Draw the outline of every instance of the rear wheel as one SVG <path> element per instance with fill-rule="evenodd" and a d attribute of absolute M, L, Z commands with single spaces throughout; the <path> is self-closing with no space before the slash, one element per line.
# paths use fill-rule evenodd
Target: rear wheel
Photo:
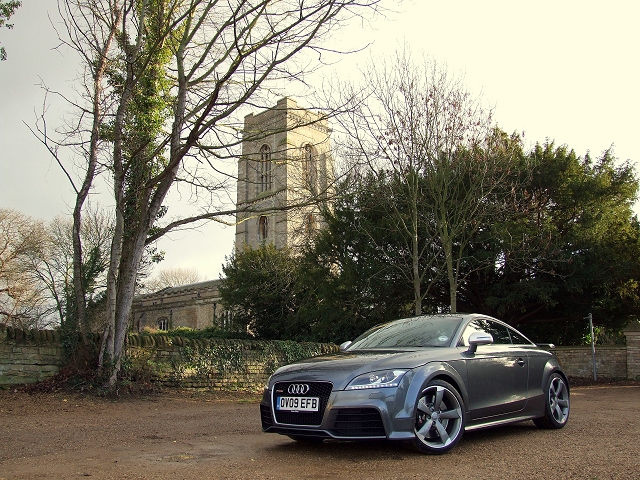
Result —
<path fill-rule="evenodd" d="M 415 426 L 414 430 L 415 436 L 413 443 L 417 450 L 423 453 L 434 454 L 441 454 L 453 448 L 461 439 L 464 431 L 464 407 L 462 398 L 456 389 L 450 383 L 440 380 L 434 380 L 427 385 L 421 394 L 416 407 Z"/>
<path fill-rule="evenodd" d="M 568 420 L 570 410 L 569 397 L 569 389 L 563 377 L 558 373 L 553 373 L 550 377 L 545 393 L 545 416 L 533 420 L 536 425 L 540 428 L 553 429 L 558 429 L 564 427 Z"/>

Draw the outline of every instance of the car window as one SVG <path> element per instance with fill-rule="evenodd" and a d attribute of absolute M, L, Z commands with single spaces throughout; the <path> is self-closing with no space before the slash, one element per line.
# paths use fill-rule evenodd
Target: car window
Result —
<path fill-rule="evenodd" d="M 528 339 L 521 334 L 515 330 L 511 328 L 508 329 L 508 330 L 511 336 L 511 340 L 513 344 L 530 345 L 532 344 Z"/>
<path fill-rule="evenodd" d="M 450 345 L 453 334 L 459 327 L 462 317 L 438 316 L 423 316 L 409 318 L 383 324 L 369 330 L 359 337 L 348 347 L 348 351 L 362 349 L 402 347 L 442 347 Z"/>
<path fill-rule="evenodd" d="M 463 333 L 459 345 L 462 346 L 469 346 L 468 341 L 470 335 L 475 332 L 482 332 L 491 334 L 493 338 L 493 344 L 511 344 L 511 338 L 507 327 L 499 323 L 486 319 L 475 319 L 468 324 Z"/>

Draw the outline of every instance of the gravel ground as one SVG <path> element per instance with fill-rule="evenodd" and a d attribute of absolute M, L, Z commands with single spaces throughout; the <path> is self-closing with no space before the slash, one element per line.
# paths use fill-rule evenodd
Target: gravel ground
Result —
<path fill-rule="evenodd" d="M 640 385 L 575 386 L 571 391 L 572 409 L 568 425 L 560 431 L 539 430 L 530 422 L 466 434 L 461 443 L 447 455 L 424 456 L 407 449 L 401 444 L 386 442 L 369 443 L 327 442 L 317 445 L 301 445 L 285 437 L 261 432 L 257 396 L 242 394 L 167 392 L 151 396 L 113 399 L 59 393 L 30 395 L 22 392 L 0 391 L 0 479 L 23 479 L 92 477 L 102 479 L 192 479 L 209 478 L 232 479 L 258 478 L 263 479 L 415 478 L 534 479 L 640 479 Z"/>

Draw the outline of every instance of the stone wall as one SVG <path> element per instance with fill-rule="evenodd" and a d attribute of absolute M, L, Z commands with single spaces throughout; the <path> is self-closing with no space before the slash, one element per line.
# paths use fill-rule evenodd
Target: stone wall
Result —
<path fill-rule="evenodd" d="M 299 359 L 326 353 L 337 352 L 338 348 L 335 344 L 302 343 L 279 341 L 234 340 L 216 339 L 194 340 L 177 337 L 155 336 L 132 334 L 128 336 L 128 351 L 129 367 L 135 379 L 152 381 L 166 385 L 187 388 L 218 389 L 240 389 L 259 390 L 263 387 L 271 373 L 280 366 Z"/>
<path fill-rule="evenodd" d="M 291 342 L 211 339 L 207 340 L 193 340 L 175 337 L 130 334 L 127 338 L 127 358 L 123 363 L 124 367 L 135 380 L 146 380 L 160 383 L 164 385 L 188 388 L 229 389 L 233 388 L 258 390 L 262 387 L 271 373 L 279 366 L 304 357 L 337 351 L 338 347 L 333 344 L 299 343 Z M 0 386 L 21 385 L 40 382 L 55 375 L 64 363 L 64 356 L 59 333 L 51 330 L 37 331 L 25 331 L 0 324 Z"/>
<path fill-rule="evenodd" d="M 49 330 L 35 330 L 25 331 L 0 324 L 0 386 L 33 383 L 39 382 L 55 375 L 63 364 L 63 353 L 58 332 Z"/>
<path fill-rule="evenodd" d="M 125 364 L 135 378 L 158 382 L 170 386 L 179 386 L 191 388 L 260 388 L 274 369 L 298 358 L 337 351 L 337 345 L 323 344 L 237 340 L 192 340 L 162 336 L 131 334 L 128 338 L 128 356 Z M 15 385 L 38 382 L 55 375 L 63 364 L 63 353 L 59 335 L 57 331 L 25 331 L 0 325 L 0 386 Z M 628 346 L 596 346 L 596 362 L 598 378 L 624 378 L 640 380 L 640 323 L 634 322 L 625 331 Z M 553 349 L 569 376 L 588 378 L 592 376 L 591 347 L 558 347 Z"/>
<path fill-rule="evenodd" d="M 593 376 L 592 351 L 590 346 L 577 346 L 573 347 L 557 347 L 551 350 L 556 354 L 566 374 L 571 377 L 592 378 Z M 627 378 L 627 348 L 624 346 L 596 346 L 596 370 L 598 378 L 607 378 L 614 379 Z"/>

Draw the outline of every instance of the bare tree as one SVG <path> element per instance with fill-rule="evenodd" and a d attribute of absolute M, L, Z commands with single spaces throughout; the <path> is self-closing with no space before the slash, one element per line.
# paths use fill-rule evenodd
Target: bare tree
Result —
<path fill-rule="evenodd" d="M 77 322 L 82 331 L 87 331 L 86 294 L 83 282 L 83 264 L 84 258 L 81 234 L 85 204 L 97 177 L 109 164 L 107 148 L 104 136 L 101 132 L 114 105 L 113 87 L 108 74 L 117 58 L 115 43 L 120 30 L 124 6 L 117 1 L 83 0 L 60 0 L 58 4 L 59 13 L 65 27 L 64 34 L 58 34 L 62 44 L 77 53 L 84 68 L 82 75 L 78 80 L 78 91 L 79 99 L 66 97 L 44 86 L 47 93 L 62 96 L 77 113 L 76 117 L 58 130 L 57 137 L 50 133 L 45 115 L 46 101 L 33 133 L 38 137 L 55 159 L 67 177 L 76 195 L 73 211 L 72 243 L 73 251 L 73 272 L 72 281 Z M 73 152 L 70 160 L 65 161 L 65 147 Z"/>
<path fill-rule="evenodd" d="M 202 281 L 202 277 L 196 269 L 183 267 L 176 267 L 159 270 L 158 273 L 146 281 L 144 287 L 144 292 L 150 293 L 158 291 L 165 288 L 183 286 Z"/>
<path fill-rule="evenodd" d="M 234 178 L 225 168 L 224 161 L 233 158 L 242 139 L 240 118 L 244 108 L 270 104 L 269 86 L 276 82 L 296 81 L 302 70 L 292 62 L 307 50 L 323 54 L 321 40 L 341 22 L 377 5 L 380 0 L 278 0 L 234 0 L 221 2 L 209 0 L 60 0 L 60 12 L 65 21 L 64 42 L 78 52 L 85 66 L 85 76 L 80 80 L 81 99 L 72 101 L 79 113 L 77 122 L 65 130 L 62 140 L 52 141 L 42 117 L 38 134 L 68 174 L 77 194 L 74 215 L 75 240 L 80 229 L 82 208 L 98 174 L 109 172 L 115 203 L 115 222 L 107 281 L 107 326 L 103 338 L 100 364 L 111 367 L 110 384 L 114 384 L 120 366 L 137 276 L 145 245 L 171 230 L 195 222 L 207 221 L 235 214 L 235 208 L 224 208 Z M 167 210 L 162 206 L 168 193 L 178 182 L 189 187 L 194 199 L 208 198 L 197 215 L 173 219 L 158 227 L 155 223 Z M 76 182 L 60 153 L 61 146 L 75 145 L 82 182 Z M 85 298 L 81 283 L 82 251 L 80 241 L 74 249 L 74 283 L 79 306 Z"/>
<path fill-rule="evenodd" d="M 83 324 L 77 324 L 78 320 L 73 282 L 74 278 L 74 223 L 72 218 L 57 217 L 45 225 L 43 247 L 36 255 L 32 256 L 28 269 L 45 287 L 49 298 L 55 306 L 59 319 L 59 324 L 75 332 L 80 331 L 84 334 L 95 331 L 101 326 L 88 316 Z M 87 304 L 94 304 L 104 294 L 106 287 L 106 270 L 113 224 L 111 216 L 105 211 L 89 206 L 83 217 L 80 233 L 81 242 L 87 254 L 83 256 L 82 275 L 82 286 L 85 293 Z"/>
<path fill-rule="evenodd" d="M 18 212 L 0 209 L 0 275 L 2 286 L 0 293 L 1 315 L 6 323 L 28 328 L 55 325 L 64 326 L 68 322 L 78 321 L 74 311 L 73 276 L 73 222 L 71 218 L 57 217 L 47 223 L 32 219 Z M 89 296 L 89 302 L 94 302 L 106 288 L 105 274 L 111 226 L 112 222 L 105 213 L 94 209 L 89 209 L 82 226 L 81 236 L 83 244 L 89 253 L 85 259 L 83 285 Z M 80 325 L 75 325 L 72 330 L 77 333 Z"/>
<path fill-rule="evenodd" d="M 427 59 L 416 65 L 405 47 L 392 62 L 375 61 L 362 73 L 368 88 L 348 87 L 349 97 L 361 90 L 365 96 L 352 111 L 342 117 L 342 126 L 347 136 L 350 155 L 368 169 L 391 179 L 384 184 L 391 189 L 380 204 L 389 220 L 405 240 L 406 262 L 392 261 L 389 265 L 397 266 L 413 286 L 415 314 L 421 314 L 423 301 L 441 273 L 445 271 L 450 290 L 450 310 L 456 312 L 456 291 L 465 274 L 462 261 L 467 243 L 487 217 L 495 214 L 500 205 L 491 198 L 503 186 L 508 174 L 509 142 L 493 130 L 491 110 L 483 107 L 481 100 L 466 90 L 460 78 L 451 77 L 446 69 Z M 397 256 L 397 252 L 387 253 Z"/>
<path fill-rule="evenodd" d="M 44 229 L 43 224 L 13 210 L 0 209 L 0 321 L 22 329 L 43 327 L 46 323 L 45 319 L 51 310 L 45 288 L 32 273 L 28 266 L 32 257 L 40 255 L 44 245 Z"/>

